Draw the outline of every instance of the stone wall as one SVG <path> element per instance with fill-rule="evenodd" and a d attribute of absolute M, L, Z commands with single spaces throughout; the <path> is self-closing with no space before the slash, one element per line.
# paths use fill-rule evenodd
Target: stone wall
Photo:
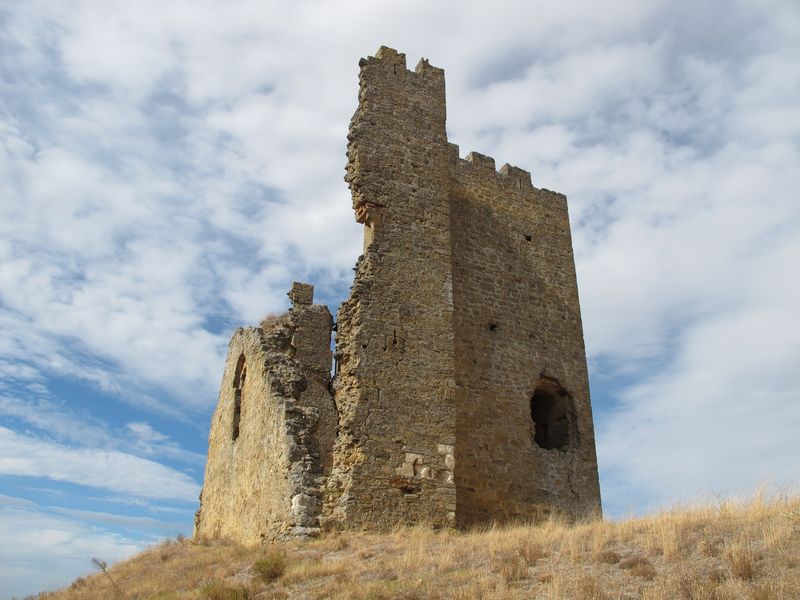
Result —
<path fill-rule="evenodd" d="M 451 146 L 450 187 L 457 393 L 456 474 L 458 521 L 461 526 L 520 517 L 535 518 L 548 514 L 553 507 L 576 517 L 600 511 L 599 492 L 586 363 L 566 200 L 562 194 L 534 188 L 528 172 L 506 165 L 498 172 L 492 159 L 473 152 L 464 160 L 458 158 L 458 147 Z M 535 442 L 535 412 L 541 429 L 549 425 L 554 438 L 562 427 L 557 443 Z"/>
<path fill-rule="evenodd" d="M 349 131 L 347 174 L 357 219 L 365 225 L 365 252 L 358 262 L 354 284 L 337 317 L 335 398 L 340 420 L 324 514 L 327 526 L 389 528 L 396 524 L 424 522 L 441 525 L 455 522 L 455 497 L 452 468 L 455 427 L 452 298 L 444 81 L 443 72 L 421 61 L 414 72 L 407 70 L 404 55 L 383 47 L 376 56 L 361 61 L 359 104 Z"/>
<path fill-rule="evenodd" d="M 333 320 L 326 306 L 311 305 L 313 287 L 295 283 L 291 292 L 293 306 L 286 315 L 263 321 L 262 326 L 236 330 L 231 340 L 217 408 L 212 419 L 209 441 L 209 452 L 200 506 L 195 521 L 195 536 L 228 537 L 248 544 L 287 535 L 314 535 L 318 534 L 323 484 L 330 471 L 337 416 L 329 388 L 331 365 L 330 338 Z"/>

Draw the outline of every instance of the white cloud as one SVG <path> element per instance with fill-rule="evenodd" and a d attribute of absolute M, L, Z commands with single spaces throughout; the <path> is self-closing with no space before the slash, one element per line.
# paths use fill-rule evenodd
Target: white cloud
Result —
<path fill-rule="evenodd" d="M 50 514 L 34 505 L 15 505 L 0 504 L 0 539 L 13 542 L 0 545 L 0 578 L 3 582 L 3 598 L 18 597 L 66 585 L 72 580 L 91 571 L 90 559 L 94 556 L 111 563 L 135 554 L 145 547 L 144 543 L 121 535 L 101 530 L 88 524 Z"/>
<path fill-rule="evenodd" d="M 153 461 L 118 451 L 81 448 L 75 448 L 18 434 L 4 427 L 0 427 L 0 475 L 16 475 L 30 477 L 40 477 L 123 493 L 145 498 L 194 502 L 199 492 L 199 487 L 196 482 L 183 473 Z"/>
<path fill-rule="evenodd" d="M 798 295 L 792 301 L 719 316 L 693 328 L 682 343 L 679 357 L 671 368 L 632 386 L 624 395 L 621 407 L 602 424 L 598 442 L 601 464 L 608 475 L 606 484 L 612 511 L 659 505 L 716 491 L 722 495 L 747 494 L 763 483 L 779 489 L 797 486 L 797 465 L 800 458 L 796 435 L 800 422 L 800 405 L 796 402 L 800 389 L 795 370 L 800 358 L 800 332 L 784 324 L 793 320 Z M 637 493 L 625 495 L 632 487 Z"/>
<path fill-rule="evenodd" d="M 26 499 L 13 497 L 0 494 L 0 505 L 12 507 L 36 507 L 36 504 Z"/>
<path fill-rule="evenodd" d="M 168 436 L 155 430 L 147 422 L 133 422 L 125 424 L 131 439 L 131 450 L 138 454 L 181 461 L 187 463 L 203 465 L 205 461 L 205 455 L 200 454 L 183 449 Z"/>
<path fill-rule="evenodd" d="M 73 414 L 62 406 L 58 406 L 52 402 L 35 396 L 22 398 L 0 395 L 0 415 L 17 419 L 65 440 L 91 446 L 109 446 L 114 445 L 114 438 L 103 425 L 92 420 L 90 415 L 85 414 L 77 415 Z"/>
<path fill-rule="evenodd" d="M 60 441 L 65 441 L 92 451 L 117 450 L 135 455 L 177 461 L 197 466 L 204 464 L 205 456 L 185 449 L 167 435 L 154 429 L 146 422 L 129 422 L 120 430 L 115 430 L 105 422 L 93 416 L 90 411 L 72 408 L 62 401 L 53 400 L 48 390 L 31 389 L 29 385 L 27 390 L 19 391 L 14 395 L 0 394 L 0 417 L 10 418 L 30 426 Z"/>
<path fill-rule="evenodd" d="M 102 525 L 119 526 L 132 531 L 153 530 L 160 532 L 168 537 L 181 533 L 188 529 L 190 524 L 188 520 L 184 522 L 167 522 L 149 517 L 128 516 L 96 511 L 88 511 L 53 507 L 52 511 L 72 518 Z"/>

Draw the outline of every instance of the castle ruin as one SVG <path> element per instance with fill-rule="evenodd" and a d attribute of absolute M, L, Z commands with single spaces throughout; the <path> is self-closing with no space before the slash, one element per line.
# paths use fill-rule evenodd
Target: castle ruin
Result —
<path fill-rule="evenodd" d="M 538 520 L 556 511 L 573 518 L 600 513 L 600 496 L 587 370 L 566 199 L 562 194 L 533 187 L 529 172 L 505 164 L 498 172 L 492 158 L 473 152 L 461 160 L 458 147 L 447 140 L 444 71 L 421 60 L 414 71 L 407 70 L 404 54 L 382 46 L 374 56 L 360 61 L 358 105 L 348 133 L 346 180 L 351 188 L 356 220 L 364 225 L 364 244 L 349 297 L 340 307 L 335 326 L 327 307 L 313 304 L 313 287 L 295 282 L 289 294 L 293 306 L 285 315 L 233 333 L 218 404 L 212 420 L 205 478 L 195 535 L 224 536 L 248 543 L 290 535 L 314 535 L 327 528 L 387 529 L 399 524 L 466 527 L 521 518 Z M 336 331 L 333 377 L 330 338 Z"/>

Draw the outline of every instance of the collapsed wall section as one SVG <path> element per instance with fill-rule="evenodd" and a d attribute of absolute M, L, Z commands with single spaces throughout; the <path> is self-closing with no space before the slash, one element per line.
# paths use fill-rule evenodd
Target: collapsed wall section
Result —
<path fill-rule="evenodd" d="M 597 513 L 601 509 L 587 370 L 566 199 L 563 195 L 533 187 L 527 171 L 506 165 L 498 173 L 493 159 L 473 152 L 465 160 L 458 158 L 458 146 L 450 146 L 450 206 L 452 241 L 456 379 L 456 481 L 459 525 L 467 526 L 482 522 L 546 516 L 554 508 L 574 517 Z"/>
<path fill-rule="evenodd" d="M 394 525 L 422 522 L 443 525 L 455 520 L 455 491 L 452 480 L 455 434 L 452 299 L 444 72 L 421 60 L 415 71 L 406 70 L 405 55 L 383 47 L 374 56 L 360 61 L 359 104 L 349 130 L 347 176 L 357 220 L 365 225 L 365 252 L 358 262 L 354 284 L 337 317 L 335 398 L 340 420 L 323 518 L 330 527 L 390 528 Z"/>
<path fill-rule="evenodd" d="M 327 307 L 312 304 L 313 287 L 295 283 L 290 294 L 293 304 L 289 312 L 279 317 L 265 319 L 261 326 L 237 329 L 230 342 L 218 405 L 212 418 L 208 458 L 200 506 L 195 521 L 195 536 L 226 537 L 244 543 L 254 543 L 287 535 L 313 535 L 318 534 L 323 482 L 331 467 L 331 453 L 336 431 L 337 416 L 329 388 L 331 364 L 330 339 L 332 319 Z"/>

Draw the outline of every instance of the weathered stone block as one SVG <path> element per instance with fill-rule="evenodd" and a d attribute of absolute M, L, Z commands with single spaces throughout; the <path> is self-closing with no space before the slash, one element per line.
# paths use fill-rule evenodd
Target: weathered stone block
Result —
<path fill-rule="evenodd" d="M 312 285 L 294 281 L 288 295 L 293 305 L 311 305 L 313 302 L 313 297 L 314 287 Z"/>

